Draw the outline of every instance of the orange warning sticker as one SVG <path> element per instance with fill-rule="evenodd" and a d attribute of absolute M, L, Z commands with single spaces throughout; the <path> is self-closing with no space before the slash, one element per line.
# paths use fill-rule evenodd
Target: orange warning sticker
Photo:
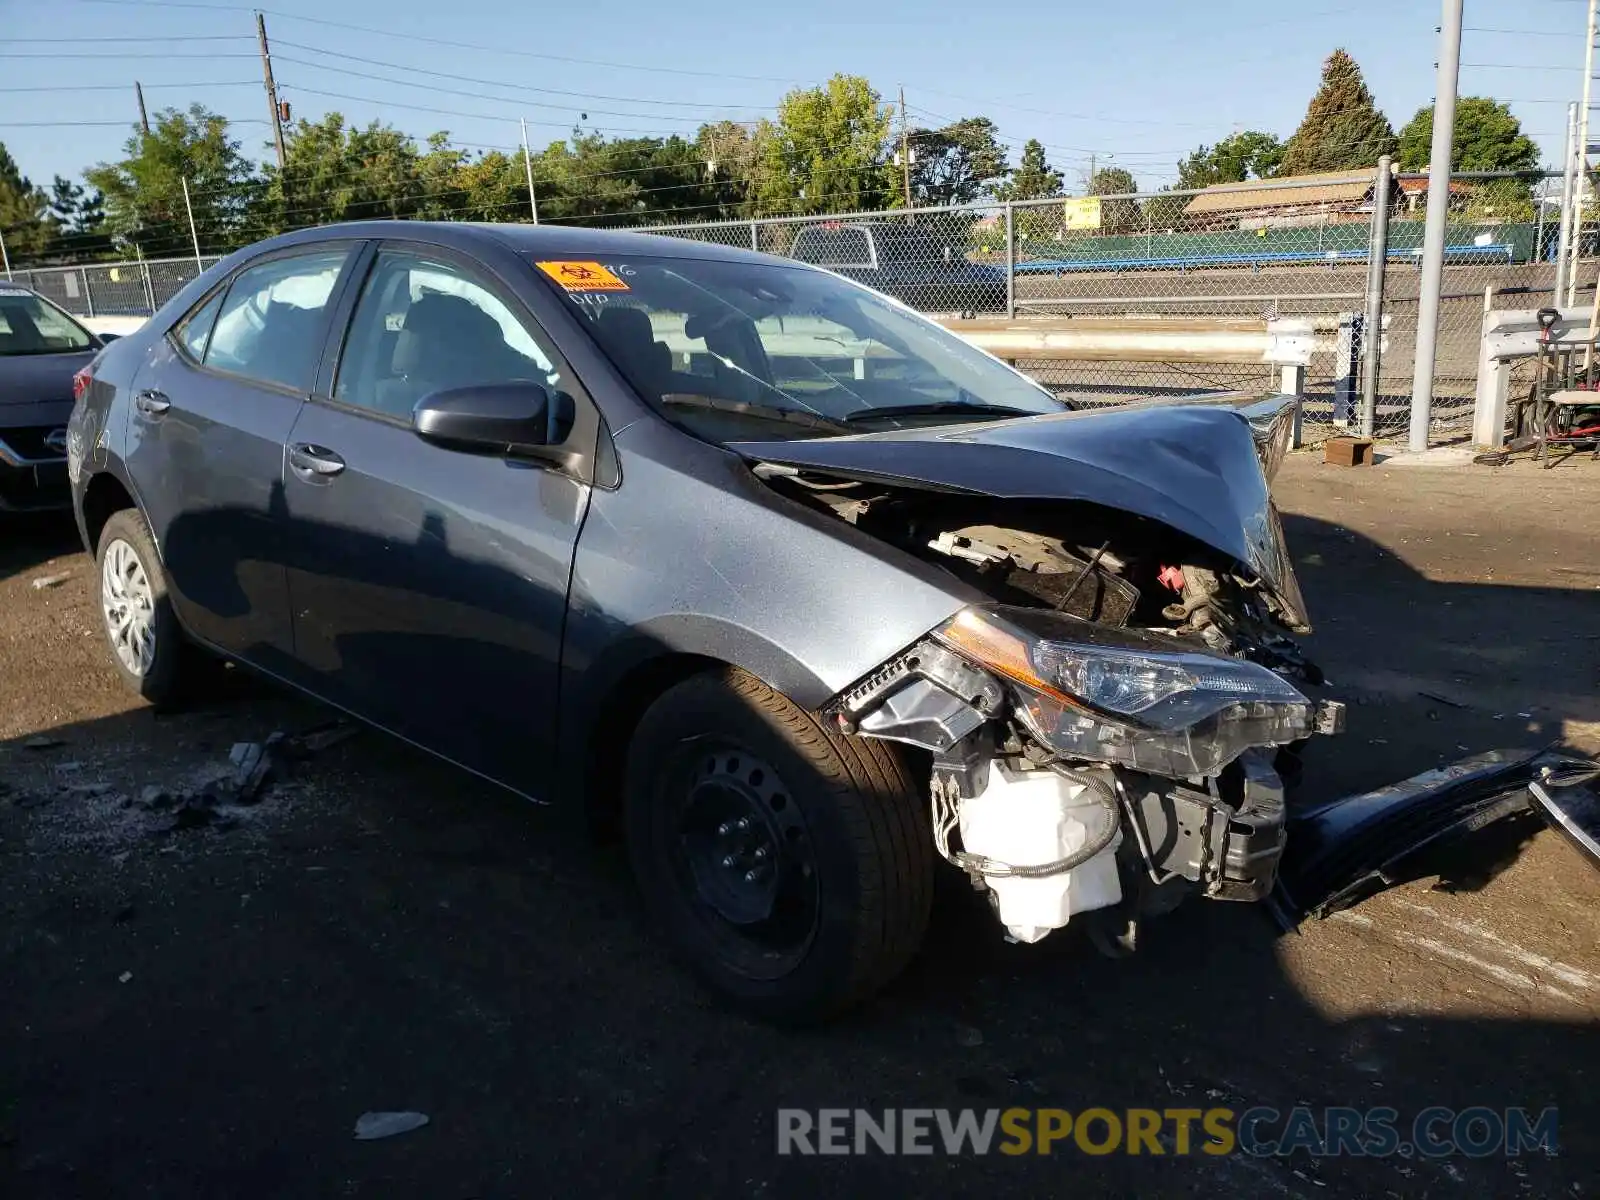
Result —
<path fill-rule="evenodd" d="M 568 291 L 630 291 L 628 284 L 600 263 L 591 261 L 540 261 L 536 265 Z"/>

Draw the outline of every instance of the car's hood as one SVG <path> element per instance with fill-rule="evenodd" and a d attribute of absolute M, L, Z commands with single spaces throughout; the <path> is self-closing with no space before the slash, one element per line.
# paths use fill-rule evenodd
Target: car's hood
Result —
<path fill-rule="evenodd" d="M 1292 629 L 1310 628 L 1263 469 L 1267 420 L 1262 406 L 1248 408 L 1226 402 L 1126 407 L 807 440 L 732 443 L 729 448 L 749 460 L 812 469 L 855 478 L 1027 500 L 1052 499 L 1085 501 L 1147 517 L 1187 534 L 1241 563 L 1275 594 Z"/>
<path fill-rule="evenodd" d="M 0 406 L 56 401 L 73 401 L 72 376 L 92 360 L 97 350 L 70 353 L 31 355 L 0 355 Z"/>

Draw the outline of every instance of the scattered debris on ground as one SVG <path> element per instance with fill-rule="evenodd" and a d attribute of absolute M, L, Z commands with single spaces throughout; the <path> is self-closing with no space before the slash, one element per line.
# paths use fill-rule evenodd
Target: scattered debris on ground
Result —
<path fill-rule="evenodd" d="M 41 591 L 58 587 L 72 577 L 72 572 L 68 571 L 36 577 L 31 582 L 32 589 Z"/>
<path fill-rule="evenodd" d="M 369 1112 L 362 1114 L 355 1124 L 355 1140 L 376 1140 L 410 1132 L 423 1127 L 429 1123 L 429 1117 L 423 1113 L 411 1111 Z"/>
<path fill-rule="evenodd" d="M 138 784 L 119 779 L 123 765 L 118 757 L 52 763 L 42 752 L 68 745 L 64 740 L 40 734 L 21 743 L 26 750 L 40 752 L 33 767 L 0 784 L 0 801 L 25 810 L 44 810 L 47 819 L 40 824 L 41 848 L 68 843 L 123 844 L 202 828 L 220 832 L 234 830 L 270 794 L 273 784 L 293 782 L 291 768 L 357 734 L 357 726 L 343 720 L 320 723 L 292 736 L 277 730 L 263 740 L 232 743 L 226 763 L 208 762 L 157 782 Z"/>

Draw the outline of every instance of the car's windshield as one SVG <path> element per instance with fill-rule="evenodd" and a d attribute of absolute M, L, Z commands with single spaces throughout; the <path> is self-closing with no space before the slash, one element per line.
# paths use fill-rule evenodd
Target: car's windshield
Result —
<path fill-rule="evenodd" d="M 95 345 L 92 335 L 63 313 L 31 292 L 0 287 L 0 356 L 43 355 L 87 350 Z"/>
<path fill-rule="evenodd" d="M 1023 376 L 899 304 L 826 272 L 764 263 L 621 256 L 597 261 L 539 261 L 537 265 L 585 320 L 598 343 L 645 398 L 700 435 L 719 442 L 763 438 L 809 438 L 933 421 L 986 420 L 1063 411 L 1067 405 Z"/>

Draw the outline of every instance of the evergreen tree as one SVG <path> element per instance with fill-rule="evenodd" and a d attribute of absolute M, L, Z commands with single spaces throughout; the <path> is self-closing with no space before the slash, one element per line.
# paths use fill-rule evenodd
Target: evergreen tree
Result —
<path fill-rule="evenodd" d="M 1380 156 L 1395 152 L 1396 136 L 1387 118 L 1377 109 L 1356 62 L 1342 49 L 1336 49 L 1324 63 L 1321 85 L 1311 101 L 1302 123 L 1287 143 L 1279 174 L 1285 176 L 1374 167 Z"/>
<path fill-rule="evenodd" d="M 1010 180 L 995 190 L 999 199 L 1013 201 L 1055 197 L 1063 194 L 1063 175 L 1048 163 L 1043 145 L 1037 139 L 1029 139 L 1024 145 L 1019 165 L 1013 172 Z"/>

